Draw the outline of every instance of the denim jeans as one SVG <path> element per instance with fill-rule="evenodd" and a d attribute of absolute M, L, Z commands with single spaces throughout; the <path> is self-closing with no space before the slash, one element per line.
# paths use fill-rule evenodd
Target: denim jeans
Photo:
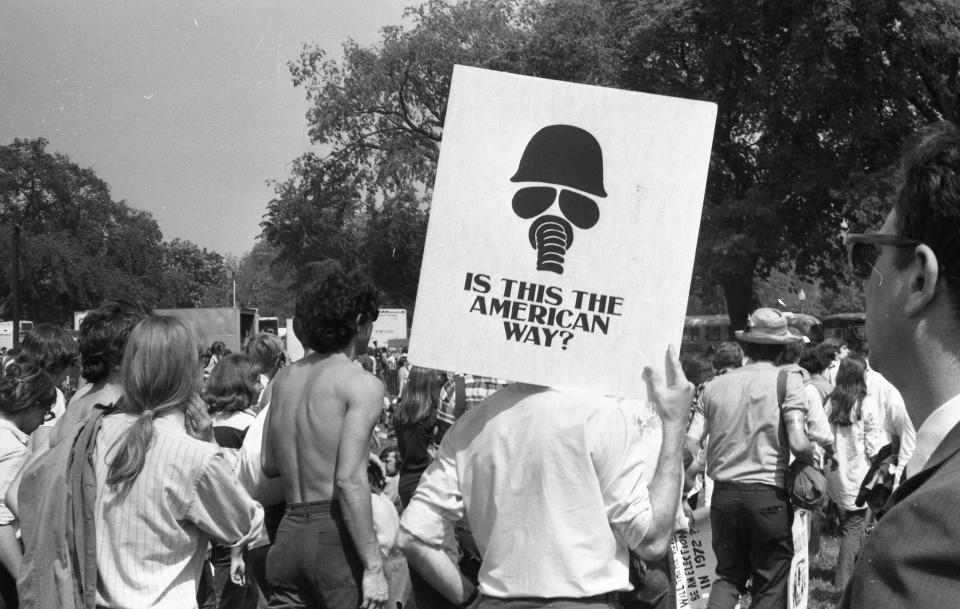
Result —
<path fill-rule="evenodd" d="M 843 511 L 840 516 L 840 527 L 841 531 L 840 544 L 834 581 L 834 586 L 843 590 L 851 577 L 855 561 L 865 537 L 866 509 L 851 511 Z"/>
<path fill-rule="evenodd" d="M 711 506 L 712 546 L 717 559 L 717 578 L 711 590 L 708 609 L 732 609 L 737 603 L 740 595 L 747 591 L 747 581 L 751 580 L 751 609 L 786 609 L 788 600 L 788 576 L 794 552 L 792 534 L 793 511 L 784 489 L 764 484 L 715 482 Z"/>

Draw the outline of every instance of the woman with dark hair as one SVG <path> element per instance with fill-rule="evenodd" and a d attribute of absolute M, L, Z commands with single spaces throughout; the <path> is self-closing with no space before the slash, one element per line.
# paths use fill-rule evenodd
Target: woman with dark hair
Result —
<path fill-rule="evenodd" d="M 886 441 L 879 426 L 880 414 L 877 402 L 867 395 L 865 375 L 867 369 L 866 362 L 858 356 L 850 355 L 841 360 L 837 372 L 835 390 L 831 393 L 826 409 L 834 439 L 834 456 L 826 474 L 829 495 L 841 510 L 841 539 L 834 584 L 838 589 L 844 589 L 851 575 L 854 563 L 863 540 L 866 521 L 866 508 L 856 507 L 855 500 L 873 458 Z"/>
<path fill-rule="evenodd" d="M 210 375 L 201 396 L 208 407 L 208 412 L 212 419 L 213 432 L 218 445 L 224 448 L 239 449 L 242 445 L 246 431 L 255 418 L 252 410 L 256 405 L 262 389 L 260 381 L 260 368 L 248 355 L 241 353 L 231 353 L 221 359 Z"/>
<path fill-rule="evenodd" d="M 196 331 L 175 317 L 152 316 L 139 323 L 131 333 L 123 356 L 121 376 L 123 391 L 119 413 L 103 417 L 92 458 L 97 490 L 93 513 L 96 533 L 97 576 L 96 601 L 97 607 L 196 607 L 197 585 L 209 538 L 230 547 L 241 547 L 259 534 L 262 525 L 263 509 L 239 486 L 231 460 L 213 441 L 210 419 L 200 398 L 201 375 L 198 362 L 201 345 Z"/>
<path fill-rule="evenodd" d="M 8 509 L 3 500 L 11 483 L 28 457 L 27 445 L 30 434 L 49 418 L 56 399 L 53 381 L 43 368 L 36 363 L 23 359 L 22 355 L 16 361 L 9 364 L 0 376 L 0 609 L 19 607 L 15 581 L 19 575 L 22 553 L 16 533 L 17 523 L 14 514 Z"/>
<path fill-rule="evenodd" d="M 58 418 L 50 444 L 56 444 L 71 433 L 72 429 L 86 419 L 96 405 L 110 406 L 116 403 L 122 392 L 120 381 L 120 367 L 124 348 L 133 327 L 151 314 L 151 310 L 142 304 L 124 300 L 106 301 L 95 309 L 88 312 L 81 322 L 77 344 L 80 356 L 81 375 L 88 383 L 73 396 L 63 417 Z"/>
<path fill-rule="evenodd" d="M 400 457 L 398 492 L 402 508 L 406 508 L 414 494 L 424 472 L 433 460 L 433 454 L 439 434 L 437 415 L 441 385 L 439 371 L 413 365 L 401 400 L 394 415 L 395 426 Z M 455 605 L 432 588 L 418 573 L 410 569 L 410 580 L 416 606 L 440 609 L 455 609 Z M 452 530 L 444 545 L 456 547 Z"/>
<path fill-rule="evenodd" d="M 63 415 L 66 407 L 66 399 L 59 387 L 66 379 L 70 369 L 78 363 L 78 349 L 76 341 L 65 329 L 51 324 L 37 324 L 23 337 L 18 358 L 31 361 L 42 367 L 51 378 L 56 388 L 56 400 L 53 410 L 53 417 L 42 425 L 52 428 L 56 423 L 56 419 Z"/>
<path fill-rule="evenodd" d="M 259 366 L 246 354 L 232 353 L 221 358 L 206 382 L 202 396 L 212 420 L 214 437 L 220 447 L 236 451 L 241 448 L 246 433 L 255 418 L 252 409 L 256 404 L 261 390 Z M 214 543 L 209 562 L 214 576 L 209 577 L 209 571 L 205 569 L 198 598 L 201 609 L 256 607 L 258 601 L 257 592 L 250 582 L 244 582 L 241 577 L 231 580 L 231 573 L 239 574 L 244 571 L 240 548 L 231 549 Z"/>
<path fill-rule="evenodd" d="M 228 354 L 228 351 L 225 344 L 221 341 L 217 341 L 212 343 L 209 349 L 210 357 L 205 368 L 204 369 L 205 377 L 211 373 L 221 358 Z"/>
<path fill-rule="evenodd" d="M 440 385 L 438 371 L 414 365 L 411 371 L 405 394 L 397 408 L 394 418 L 401 464 L 400 469 L 398 491 L 402 505 L 405 508 L 414 494 L 421 476 L 432 460 L 431 447 L 437 436 L 437 410 L 439 406 Z"/>

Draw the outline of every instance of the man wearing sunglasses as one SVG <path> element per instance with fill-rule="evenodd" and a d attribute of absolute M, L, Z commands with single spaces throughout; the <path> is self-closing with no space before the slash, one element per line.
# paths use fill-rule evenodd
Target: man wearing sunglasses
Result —
<path fill-rule="evenodd" d="M 901 393 L 917 433 L 916 449 L 906 468 L 903 481 L 885 507 L 886 512 L 863 547 L 840 606 L 844 608 L 941 607 L 956 606 L 960 595 L 960 556 L 956 541 L 960 535 L 960 378 L 960 162 L 960 131 L 952 125 L 940 124 L 922 131 L 902 160 L 903 179 L 896 203 L 879 232 L 847 236 L 851 269 L 862 280 L 866 299 L 866 330 L 872 366 L 888 378 Z"/>

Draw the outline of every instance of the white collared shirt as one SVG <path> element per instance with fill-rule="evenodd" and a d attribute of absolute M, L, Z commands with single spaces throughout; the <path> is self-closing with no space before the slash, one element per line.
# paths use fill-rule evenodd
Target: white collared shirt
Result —
<path fill-rule="evenodd" d="M 586 597 L 629 588 L 627 547 L 639 548 L 652 522 L 652 509 L 647 491 L 645 454 L 635 413 L 607 398 L 577 390 L 539 388 L 515 383 L 487 398 L 482 405 L 465 413 L 443 438 L 436 460 L 427 468 L 401 520 L 401 528 L 431 546 L 442 546 L 447 523 L 457 522 L 466 514 L 484 559 L 478 578 L 481 594 L 497 598 L 526 597 Z"/>
<path fill-rule="evenodd" d="M 960 393 L 942 405 L 930 414 L 917 431 L 915 450 L 906 468 L 907 476 L 911 476 L 923 470 L 933 453 L 953 427 L 960 422 Z"/>

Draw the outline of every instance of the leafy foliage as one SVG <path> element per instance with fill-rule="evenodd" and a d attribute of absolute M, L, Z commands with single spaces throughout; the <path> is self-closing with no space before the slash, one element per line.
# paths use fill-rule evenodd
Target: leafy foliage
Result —
<path fill-rule="evenodd" d="M 290 71 L 313 105 L 308 114 L 311 138 L 324 152 L 299 158 L 289 179 L 278 186 L 263 225 L 263 237 L 279 248 L 279 258 L 295 266 L 328 256 L 375 271 L 381 284 L 410 271 L 396 286 L 397 305 L 413 301 L 422 237 L 419 218 L 428 210 L 452 66 L 456 63 L 538 76 L 714 101 L 719 107 L 690 307 L 714 310 L 723 302 L 736 326 L 758 302 L 756 281 L 783 270 L 840 295 L 852 285 L 844 270 L 841 232 L 854 224 L 875 224 L 888 207 L 897 179 L 892 167 L 901 143 L 919 124 L 938 119 L 960 120 L 960 5 L 942 0 L 820 0 L 790 5 L 762 0 L 469 0 L 462 2 L 431 0 L 409 11 L 413 28 L 387 27 L 376 47 L 346 43 L 342 61 L 328 60 L 322 49 L 308 46 Z M 391 217 L 392 231 L 377 222 Z"/>
<path fill-rule="evenodd" d="M 166 244 L 152 215 L 111 198 L 109 186 L 90 169 L 77 166 L 66 155 L 47 152 L 44 138 L 16 141 L 0 148 L 0 259 L 9 262 L 0 267 L 0 317 L 11 315 L 11 244 L 14 225 L 21 227 L 20 318 L 63 323 L 70 320 L 74 311 L 88 309 L 108 298 L 120 297 L 140 300 L 156 307 L 202 306 L 227 303 L 224 290 L 224 268 L 221 256 L 179 239 Z"/>
<path fill-rule="evenodd" d="M 306 46 L 298 62 L 289 65 L 295 85 L 303 87 L 312 105 L 307 115 L 311 140 L 329 152 L 324 156 L 309 152 L 295 161 L 290 178 L 275 185 L 276 197 L 270 202 L 262 227 L 265 240 L 278 248 L 278 260 L 296 267 L 327 258 L 337 259 L 347 268 L 365 268 L 384 292 L 386 306 L 414 307 L 428 208 L 438 156 L 452 65 L 459 63 L 497 69 L 516 68 L 525 32 L 524 4 L 505 0 L 469 0 L 458 4 L 432 0 L 407 12 L 416 25 L 408 31 L 398 27 L 384 27 L 380 45 L 369 48 L 347 41 L 340 61 L 328 60 L 324 51 L 315 46 Z"/>

